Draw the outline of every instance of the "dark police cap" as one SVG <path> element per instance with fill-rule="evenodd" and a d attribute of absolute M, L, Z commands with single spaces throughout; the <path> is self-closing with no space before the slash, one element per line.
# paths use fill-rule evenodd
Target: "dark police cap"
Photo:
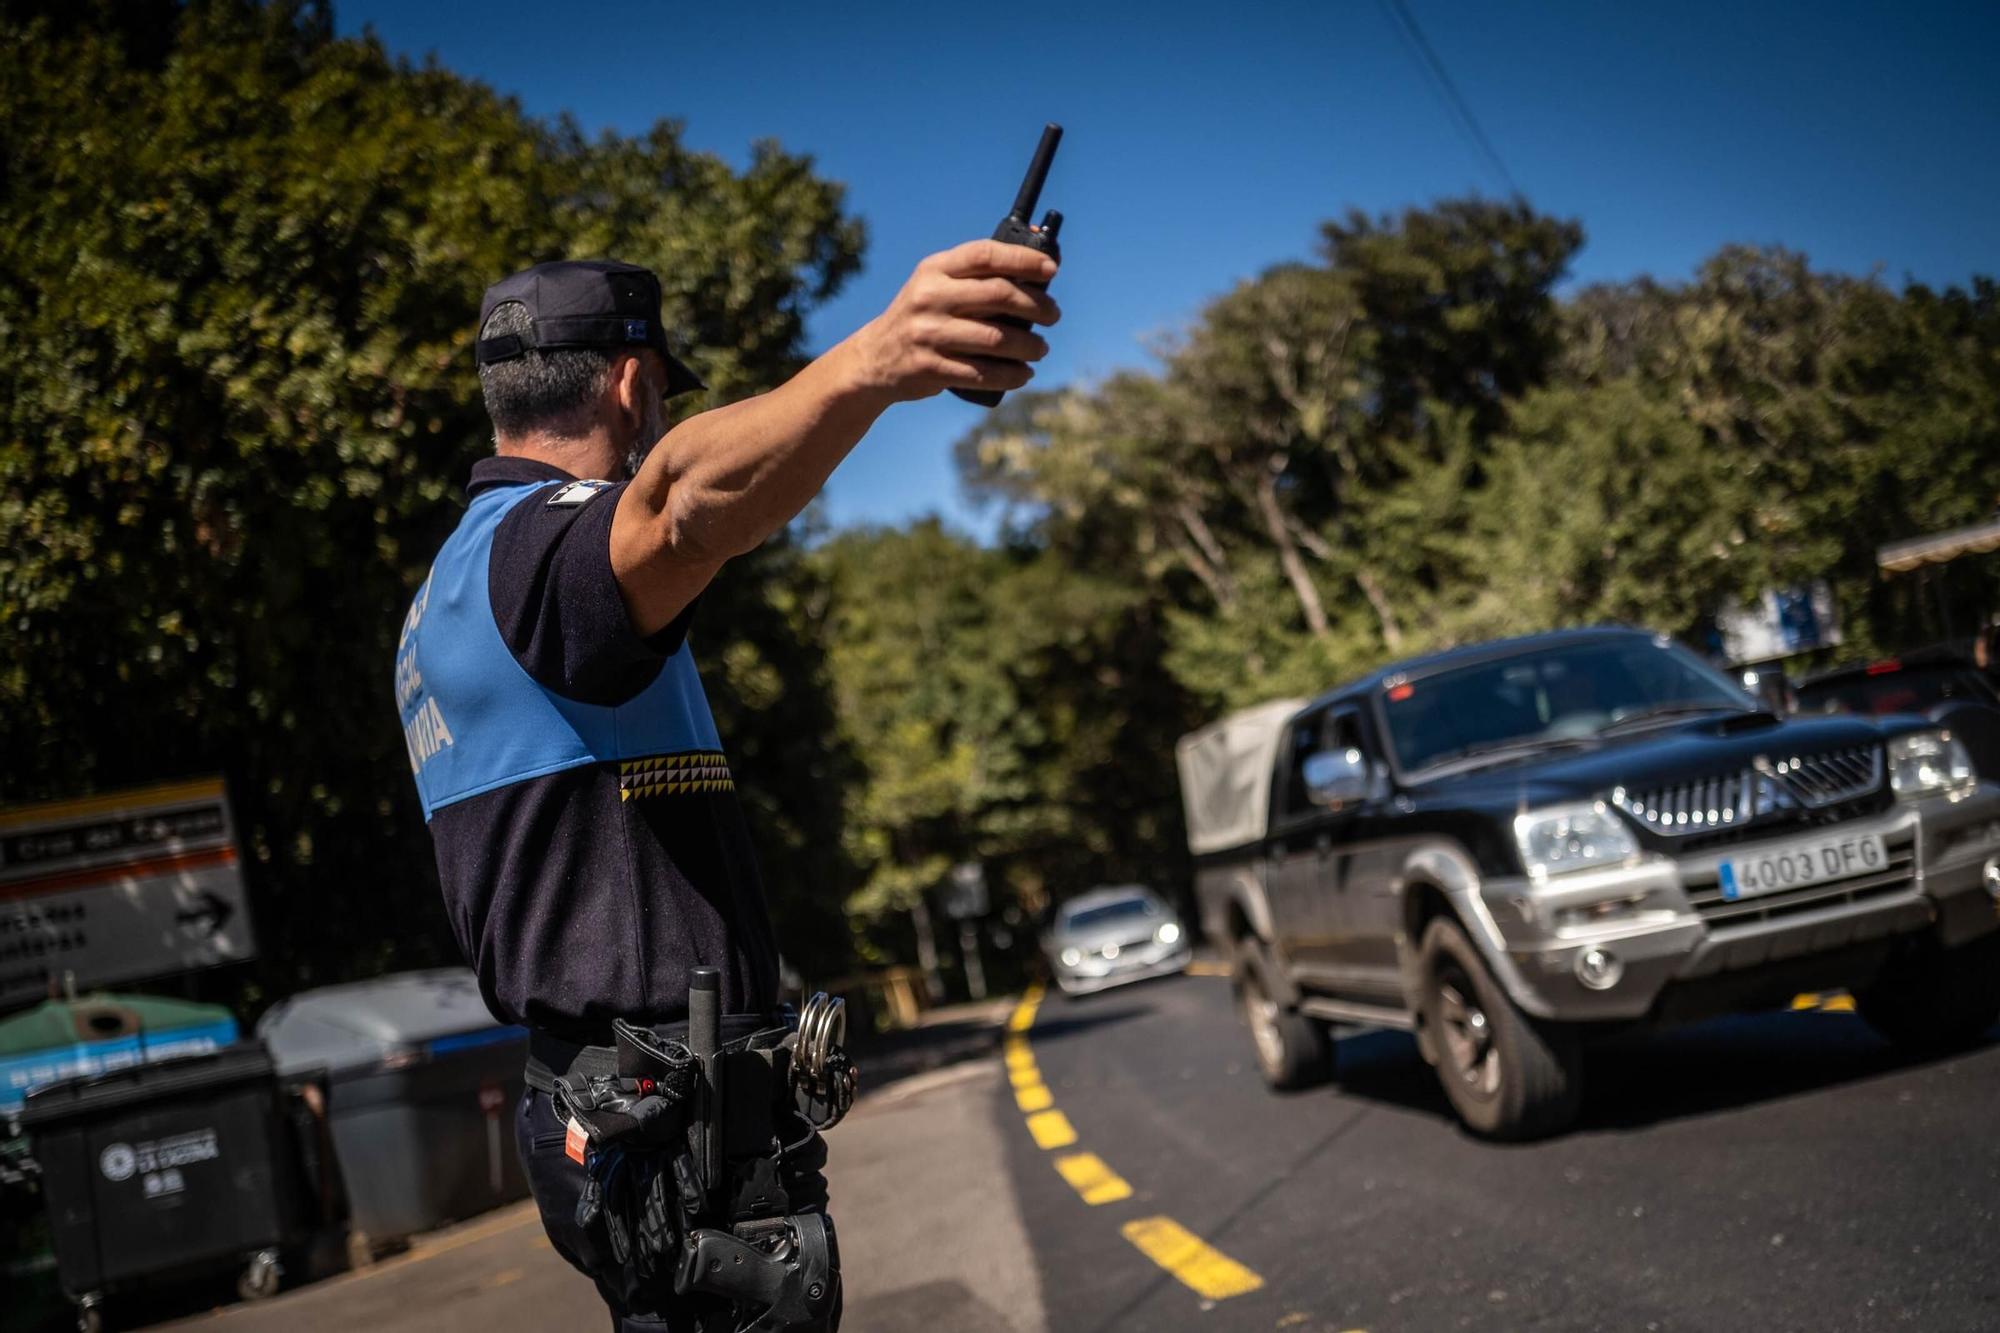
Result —
<path fill-rule="evenodd" d="M 661 354 L 667 366 L 667 395 L 705 387 L 702 381 L 670 352 L 661 317 L 661 290 L 655 274 L 641 267 L 610 260 L 545 262 L 490 286 L 483 299 L 479 327 L 483 330 L 496 307 L 510 301 L 524 305 L 532 323 L 527 330 L 478 340 L 476 360 L 482 366 L 508 360 L 534 350 L 585 348 L 616 350 L 649 347 Z"/>

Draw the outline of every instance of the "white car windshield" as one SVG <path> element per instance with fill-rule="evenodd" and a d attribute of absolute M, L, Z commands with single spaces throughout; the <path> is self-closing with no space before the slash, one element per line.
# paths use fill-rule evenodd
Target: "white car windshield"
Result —
<path fill-rule="evenodd" d="M 1074 910 L 1066 910 L 1063 919 L 1063 928 L 1074 930 L 1081 929 L 1086 930 L 1121 921 L 1157 915 L 1159 910 L 1151 900 L 1137 897 L 1106 903 L 1101 903 Z"/>

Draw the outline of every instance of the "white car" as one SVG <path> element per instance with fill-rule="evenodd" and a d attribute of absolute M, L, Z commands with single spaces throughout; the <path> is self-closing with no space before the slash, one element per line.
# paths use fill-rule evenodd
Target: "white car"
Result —
<path fill-rule="evenodd" d="M 1088 994 L 1114 985 L 1182 971 L 1192 958 L 1187 933 L 1176 913 L 1148 888 L 1135 884 L 1095 888 L 1062 904 L 1042 943 L 1058 987 L 1068 995 Z"/>

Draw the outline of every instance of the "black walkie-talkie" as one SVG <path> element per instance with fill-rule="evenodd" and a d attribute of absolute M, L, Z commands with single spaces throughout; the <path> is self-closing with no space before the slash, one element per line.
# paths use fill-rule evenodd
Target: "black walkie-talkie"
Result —
<path fill-rule="evenodd" d="M 1035 249 L 1060 262 L 1058 235 L 1063 219 L 1062 213 L 1053 210 L 1047 211 L 1039 225 L 1031 225 L 1029 219 L 1035 208 L 1063 132 L 1060 124 L 1048 123 L 1045 128 L 1013 205 L 994 231 L 992 239 Z M 1003 396 L 1003 391 L 955 389 L 951 392 L 967 401 L 990 408 L 998 404 Z M 1025 329 L 1031 327 L 1030 321 L 1012 316 L 992 316 L 994 322 Z M 1021 283 L 1026 289 L 1043 290 L 1047 284 Z"/>

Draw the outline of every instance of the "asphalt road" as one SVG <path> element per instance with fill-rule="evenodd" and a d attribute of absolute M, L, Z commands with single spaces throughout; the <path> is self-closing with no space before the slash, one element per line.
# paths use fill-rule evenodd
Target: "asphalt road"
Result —
<path fill-rule="evenodd" d="M 1200 974 L 1141 984 L 1075 1003 L 1053 997 L 955 1024 L 944 1067 L 877 1089 L 833 1135 L 832 1185 L 849 1283 L 847 1333 L 1236 1330 L 1759 1330 L 1999 1330 L 2000 1043 L 1950 1061 L 1904 1062 L 1849 1013 L 1801 1012 L 1719 1022 L 1598 1051 L 1588 1066 L 1584 1122 L 1570 1135 L 1531 1146 L 1495 1147 L 1463 1134 L 1406 1035 L 1364 1032 L 1341 1040 L 1338 1083 L 1282 1097 L 1262 1088 L 1222 977 Z M 519 1206 L 423 1239 L 404 1257 L 253 1305 L 233 1305 L 189 1322 L 191 1333 L 466 1333 L 602 1327 L 591 1290 L 548 1249 L 531 1209 Z"/>
<path fill-rule="evenodd" d="M 1999 1330 L 2000 1044 L 1949 1061 L 1902 1061 L 1850 1013 L 1810 1011 L 1728 1020 L 1601 1049 L 1588 1065 L 1584 1121 L 1575 1132 L 1536 1145 L 1499 1147 L 1464 1135 L 1409 1036 L 1371 1031 L 1341 1040 L 1336 1084 L 1290 1095 L 1270 1094 L 1258 1080 L 1223 978 L 1190 975 L 1020 1011 L 1008 1061 L 1024 1110 L 1009 1104 L 1008 1167 L 1041 1282 L 1050 1328 L 1063 1330 L 1286 1329 L 1315 1330 L 1568 1329 Z"/>

